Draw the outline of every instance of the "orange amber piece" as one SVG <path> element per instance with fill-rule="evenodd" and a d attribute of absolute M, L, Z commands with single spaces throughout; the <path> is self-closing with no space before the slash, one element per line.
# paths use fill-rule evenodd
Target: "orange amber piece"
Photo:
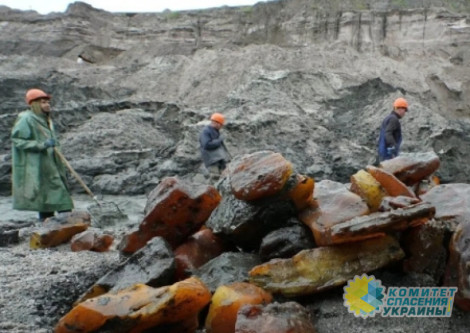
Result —
<path fill-rule="evenodd" d="M 401 181 L 407 185 L 411 186 L 428 177 L 434 173 L 440 167 L 440 158 L 433 152 L 426 152 L 422 153 L 403 153 L 395 158 L 381 162 L 380 167 L 396 176 Z"/>
<path fill-rule="evenodd" d="M 90 250 L 93 248 L 95 240 L 95 236 L 94 232 L 90 230 L 86 230 L 86 231 L 80 233 L 73 236 L 71 240 L 71 250 L 75 252 L 82 251 Z"/>
<path fill-rule="evenodd" d="M 183 322 L 192 322 L 194 317 L 209 303 L 211 294 L 207 287 L 197 278 L 192 277 L 176 284 L 155 289 L 146 285 L 138 284 L 114 294 L 110 293 L 96 297 L 80 303 L 61 319 L 55 328 L 55 333 L 94 332 L 100 329 L 103 325 L 107 324 L 107 329 L 111 331 L 141 332 L 147 329 L 161 325 Z"/>
<path fill-rule="evenodd" d="M 114 240 L 114 236 L 107 234 L 104 234 L 96 236 L 94 244 L 92 251 L 101 252 L 103 252 L 108 251 Z"/>
<path fill-rule="evenodd" d="M 314 179 L 303 175 L 297 174 L 296 177 L 296 183 L 292 189 L 288 193 L 289 198 L 291 199 L 298 210 L 303 209 L 307 207 L 312 203 L 313 199 L 314 188 L 315 184 Z"/>
<path fill-rule="evenodd" d="M 30 237 L 30 249 L 36 249 L 52 247 L 68 242 L 73 236 L 84 231 L 89 227 L 89 223 L 77 222 L 78 223 L 64 225 L 58 224 L 45 224 L 44 228 L 41 229 L 32 233 Z"/>
<path fill-rule="evenodd" d="M 133 253 L 144 246 L 152 238 L 158 236 L 162 237 L 174 248 L 182 243 L 186 238 L 199 229 L 204 222 L 208 219 L 212 212 L 218 205 L 221 200 L 221 196 L 217 190 L 212 186 L 199 184 L 189 184 L 175 177 L 168 177 L 163 180 L 154 191 L 150 192 L 147 214 L 138 229 L 124 238 L 119 247 L 121 251 L 128 254 Z"/>
<path fill-rule="evenodd" d="M 236 320 L 238 311 L 243 305 L 250 304 L 266 304 L 272 302 L 272 295 L 261 288 L 249 283 L 241 282 L 231 284 L 219 286 L 214 293 L 206 320 L 205 325 L 206 331 L 209 333 L 234 333 Z"/>
<path fill-rule="evenodd" d="M 284 158 L 281 154 L 268 151 L 262 151 L 242 156 L 239 160 L 233 161 L 230 170 L 230 180 L 232 192 L 237 199 L 246 201 L 250 201 L 272 196 L 278 193 L 282 190 L 293 170 L 292 164 Z"/>
<path fill-rule="evenodd" d="M 211 229 L 206 228 L 197 232 L 190 237 L 187 242 L 181 245 L 174 251 L 176 266 L 176 271 L 175 276 L 177 280 L 181 280 L 190 275 L 189 271 L 199 267 L 222 253 L 225 247 L 223 241 L 218 237 L 214 235 Z"/>
<path fill-rule="evenodd" d="M 328 244 L 329 231 L 331 227 L 342 222 L 347 221 L 355 217 L 365 215 L 370 213 L 368 206 L 361 197 L 356 194 L 349 191 L 345 185 L 340 183 L 327 180 L 323 180 L 317 184 L 315 191 L 316 205 L 312 205 L 302 211 L 299 215 L 299 219 L 312 230 L 317 245 L 324 245 Z"/>
<path fill-rule="evenodd" d="M 391 173 L 383 169 L 372 166 L 367 166 L 366 169 L 382 186 L 385 190 L 389 196 L 405 196 L 413 198 L 416 198 L 415 194 L 402 182 Z"/>

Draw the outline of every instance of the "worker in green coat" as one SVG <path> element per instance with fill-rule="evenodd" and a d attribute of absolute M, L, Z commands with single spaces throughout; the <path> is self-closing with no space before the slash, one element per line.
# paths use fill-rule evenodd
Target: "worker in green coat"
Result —
<path fill-rule="evenodd" d="M 11 133 L 12 147 L 12 181 L 13 209 L 33 211 L 38 211 L 40 221 L 52 216 L 57 212 L 65 212 L 73 210 L 73 202 L 67 186 L 65 167 L 60 159 L 55 153 L 55 149 L 60 149 L 51 119 L 50 95 L 39 89 L 29 89 L 26 94 L 26 101 L 31 109 L 21 112 L 18 116 Z"/>

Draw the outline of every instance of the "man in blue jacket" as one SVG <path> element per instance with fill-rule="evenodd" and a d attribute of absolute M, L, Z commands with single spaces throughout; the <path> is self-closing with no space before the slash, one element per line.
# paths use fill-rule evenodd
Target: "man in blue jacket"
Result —
<path fill-rule="evenodd" d="M 211 122 L 209 125 L 205 126 L 201 133 L 199 138 L 201 155 L 204 164 L 209 173 L 211 178 L 215 180 L 217 179 L 225 168 L 227 163 L 230 159 L 229 154 L 224 144 L 224 139 L 219 130 L 224 126 L 225 118 L 221 113 L 213 113 L 210 118 Z"/>
<path fill-rule="evenodd" d="M 399 155 L 401 143 L 402 143 L 402 136 L 400 120 L 404 116 L 408 109 L 408 102 L 403 98 L 397 98 L 394 102 L 393 106 L 394 108 L 392 112 L 383 120 L 381 127 L 378 146 L 379 161 L 389 160 Z"/>

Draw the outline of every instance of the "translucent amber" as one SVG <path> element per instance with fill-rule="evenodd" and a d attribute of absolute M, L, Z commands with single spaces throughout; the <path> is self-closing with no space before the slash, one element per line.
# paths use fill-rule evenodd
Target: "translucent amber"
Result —
<path fill-rule="evenodd" d="M 402 259 L 405 255 L 396 240 L 391 235 L 363 241 L 335 246 L 330 246 L 301 251 L 290 259 L 275 259 L 253 268 L 249 273 L 251 282 L 272 293 L 279 293 L 287 297 L 296 297 L 318 292 L 343 284 L 353 277 L 382 267 L 394 261 Z"/>
<path fill-rule="evenodd" d="M 189 184 L 175 177 L 168 177 L 163 180 L 149 196 L 149 201 L 146 208 L 147 214 L 137 230 L 125 236 L 119 247 L 121 251 L 127 254 L 133 253 L 144 246 L 152 238 L 158 236 L 162 237 L 174 248 L 181 244 L 185 239 L 198 230 L 209 217 L 221 200 L 221 196 L 215 188 L 211 186 L 199 184 Z"/>
<path fill-rule="evenodd" d="M 290 176 L 293 170 L 292 164 L 284 158 L 281 154 L 268 151 L 261 151 L 251 154 L 242 156 L 240 159 L 233 161 L 230 170 L 230 180 L 232 192 L 237 199 L 246 201 L 250 201 L 272 196 L 280 192 L 283 188 Z"/>
<path fill-rule="evenodd" d="M 402 182 L 409 186 L 413 185 L 430 176 L 439 168 L 440 164 L 439 157 L 433 152 L 426 152 L 422 153 L 403 153 L 393 159 L 381 162 L 380 167 L 396 176 Z"/>
<path fill-rule="evenodd" d="M 39 230 L 32 233 L 30 237 L 30 249 L 36 249 L 52 247 L 68 242 L 74 235 L 85 231 L 90 224 L 86 223 L 79 222 L 75 224 L 68 224 L 64 225 L 58 224 L 53 224 L 47 225 L 43 228 Z"/>
<path fill-rule="evenodd" d="M 392 174 L 383 169 L 372 166 L 367 166 L 366 170 L 380 183 L 385 190 L 389 196 L 405 196 L 413 198 L 416 198 L 414 192 L 410 190 L 407 186 Z"/>
<path fill-rule="evenodd" d="M 386 193 L 379 182 L 370 174 L 364 170 L 360 170 L 355 174 L 351 176 L 351 191 L 357 194 L 366 201 L 372 213 L 373 212 L 377 211 L 383 198 L 386 196 Z"/>
<path fill-rule="evenodd" d="M 108 331 L 141 332 L 147 329 L 161 325 L 190 321 L 209 303 L 211 294 L 205 285 L 194 276 L 173 285 L 155 289 L 145 285 L 139 284 L 114 294 L 105 294 L 80 303 L 61 319 L 55 328 L 55 333 L 90 332 L 95 332 L 105 325 Z"/>
<path fill-rule="evenodd" d="M 206 320 L 205 325 L 206 331 L 209 333 L 234 333 L 237 313 L 241 306 L 248 304 L 264 304 L 272 302 L 272 296 L 261 288 L 251 284 L 242 282 L 239 282 L 228 285 L 219 286 L 214 293 Z"/>
<path fill-rule="evenodd" d="M 299 219 L 311 229 L 315 238 L 316 245 L 326 245 L 331 243 L 324 237 L 328 237 L 328 230 L 333 226 L 342 222 L 347 221 L 355 217 L 369 214 L 370 210 L 364 200 L 358 195 L 348 190 L 344 184 L 327 180 L 323 180 L 317 184 L 315 191 L 316 205 L 311 205 L 299 213 Z"/>
<path fill-rule="evenodd" d="M 289 191 L 288 195 L 290 199 L 291 199 L 298 210 L 304 209 L 310 205 L 313 199 L 314 187 L 315 184 L 314 179 L 303 175 L 297 174 L 296 177 L 296 183 L 294 187 Z"/>

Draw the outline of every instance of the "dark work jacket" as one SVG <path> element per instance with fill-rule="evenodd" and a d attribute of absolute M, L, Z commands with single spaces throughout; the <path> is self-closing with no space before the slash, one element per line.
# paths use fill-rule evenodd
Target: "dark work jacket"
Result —
<path fill-rule="evenodd" d="M 400 116 L 393 111 L 383 120 L 381 127 L 378 146 L 378 150 L 379 156 L 382 160 L 386 160 L 391 158 L 394 156 L 389 156 L 387 152 L 387 148 L 395 147 L 395 153 L 397 157 L 399 154 L 400 148 L 402 141 L 402 134 L 400 120 L 399 122 Z"/>
<path fill-rule="evenodd" d="M 199 137 L 201 155 L 205 166 L 208 167 L 222 160 L 228 161 L 229 160 L 227 151 L 224 144 L 219 132 L 215 127 L 208 125 L 202 131 Z"/>

